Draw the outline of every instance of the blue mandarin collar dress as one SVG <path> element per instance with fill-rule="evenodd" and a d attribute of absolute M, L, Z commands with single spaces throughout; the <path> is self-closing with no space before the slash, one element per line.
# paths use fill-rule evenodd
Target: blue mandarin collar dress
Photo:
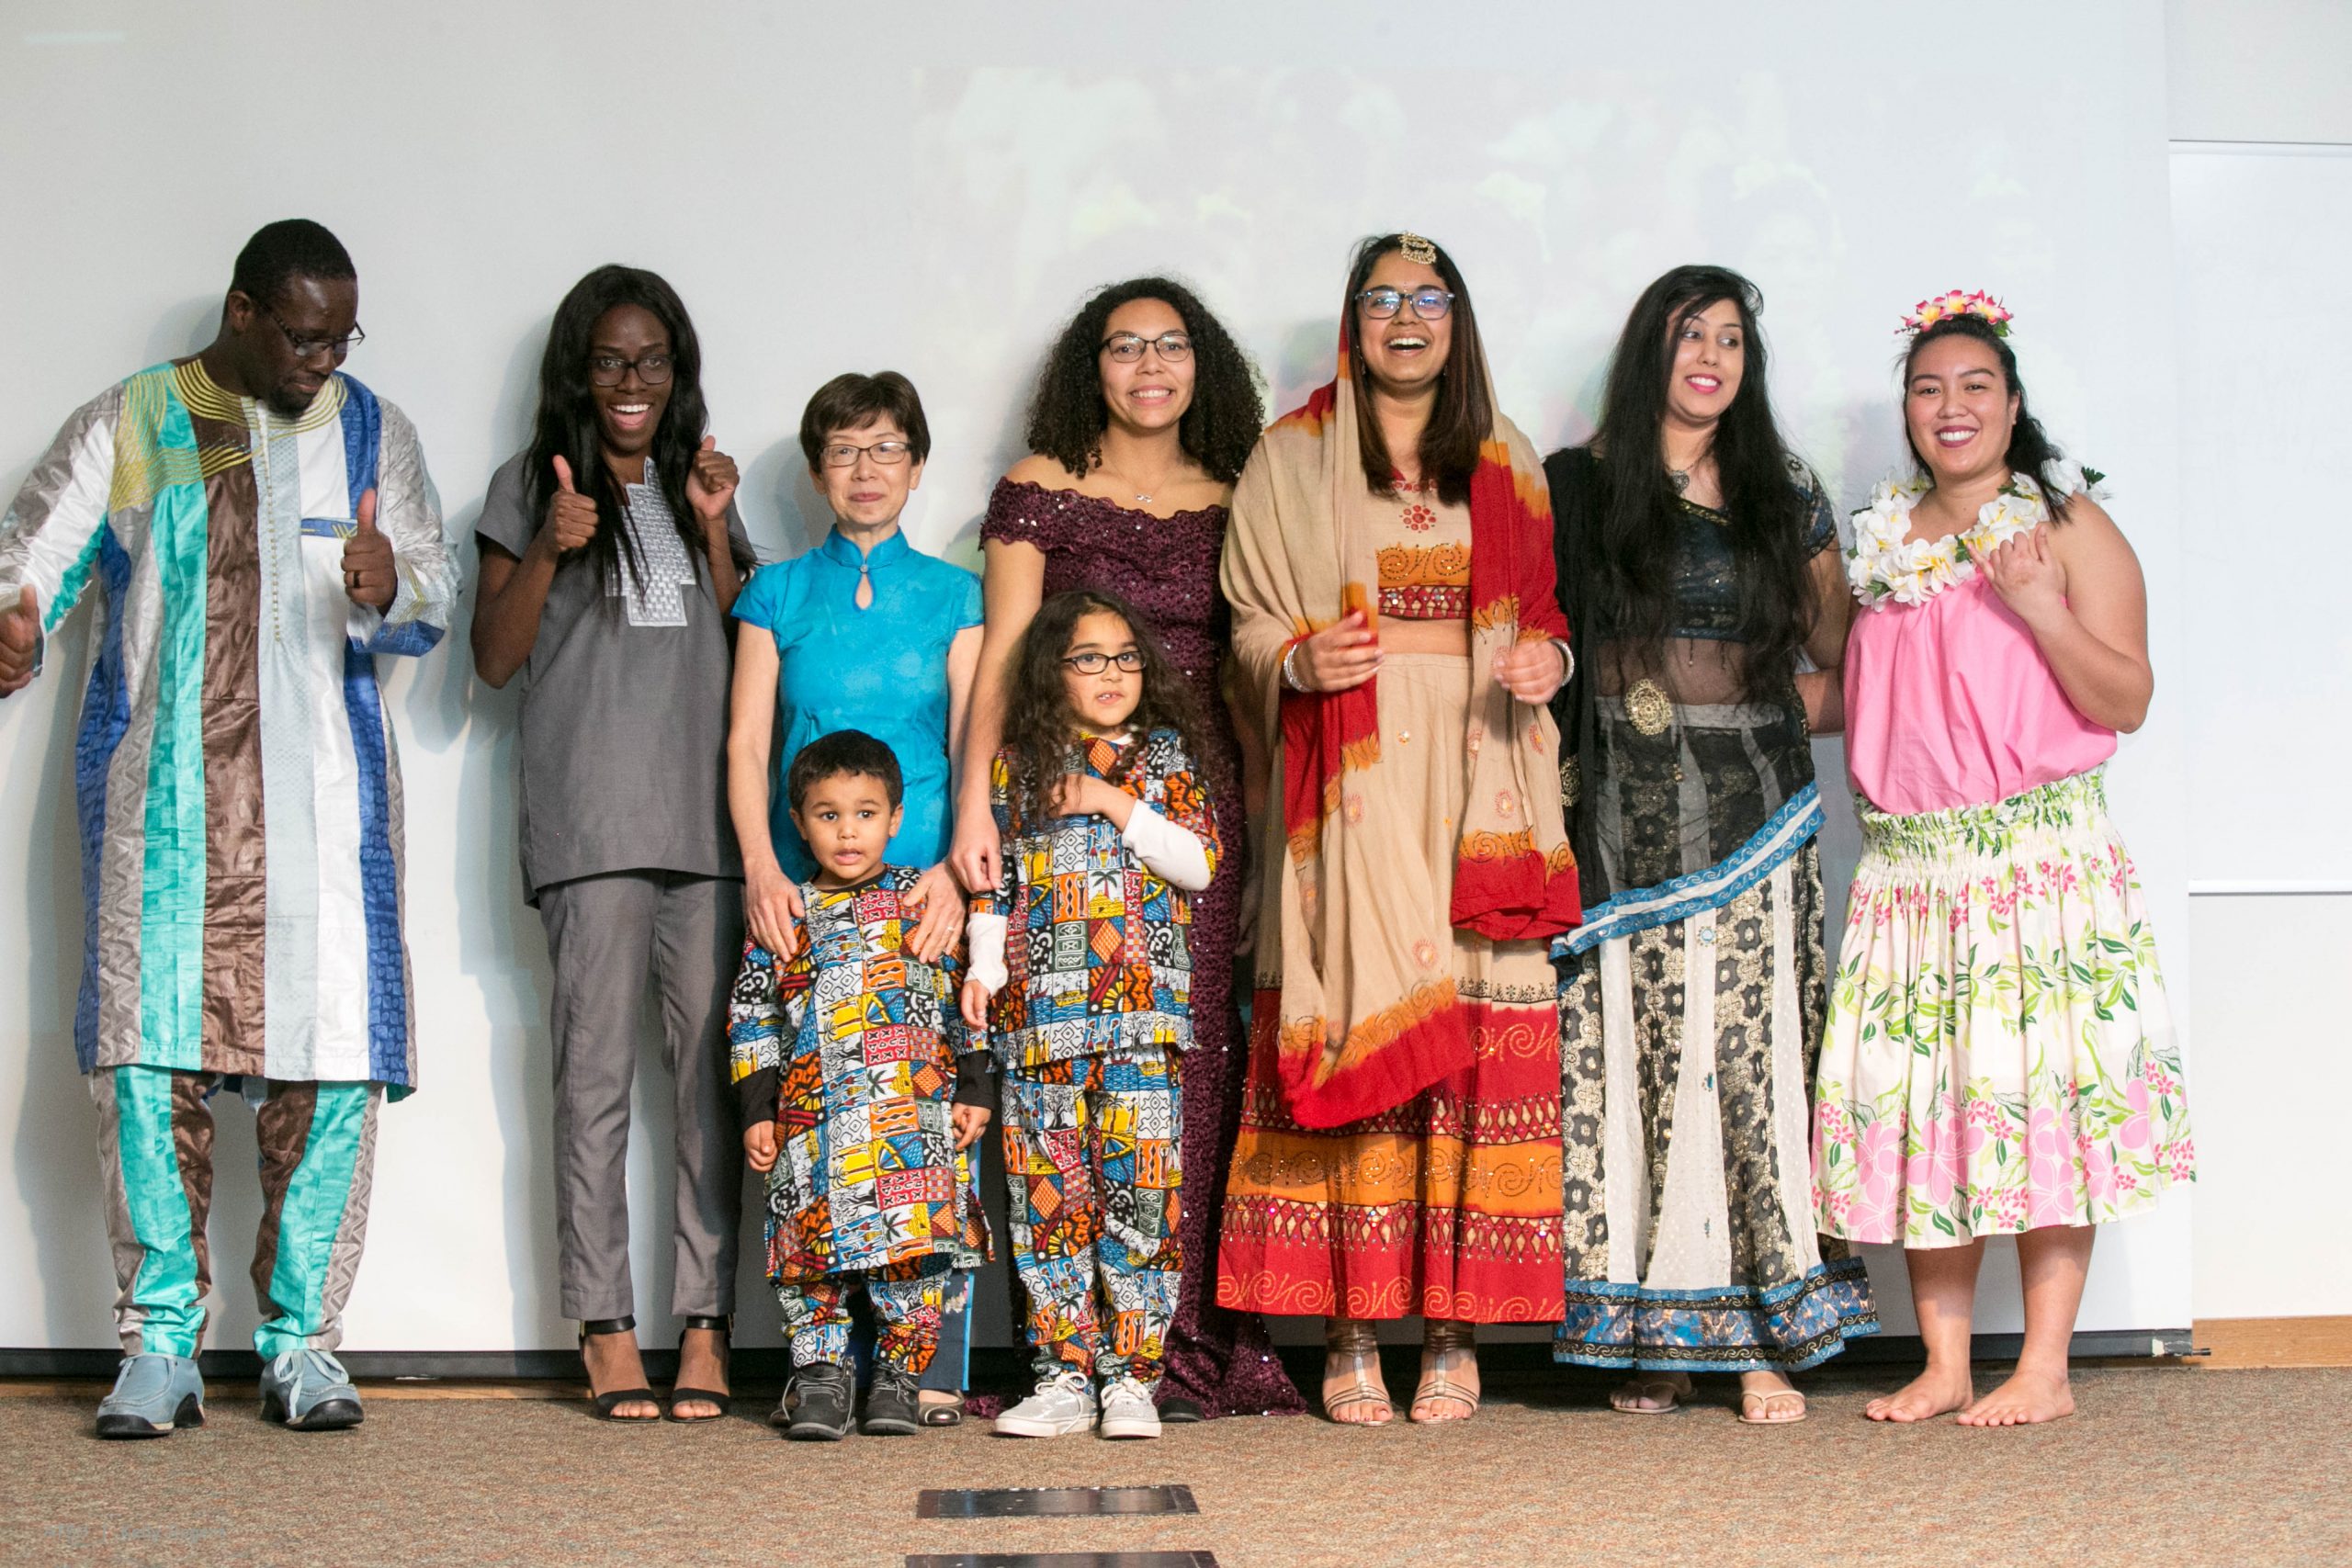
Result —
<path fill-rule="evenodd" d="M 958 632 L 982 623 L 980 583 L 975 573 L 916 550 L 896 532 L 864 553 L 836 527 L 816 548 L 793 559 L 762 567 L 741 592 L 732 611 L 737 619 L 773 636 L 780 660 L 771 795 L 771 825 L 775 852 L 786 875 L 800 881 L 813 877 L 815 865 L 789 816 L 784 782 L 792 759 L 808 743 L 840 729 L 862 729 L 892 747 L 905 779 L 904 819 L 887 853 L 888 863 L 925 869 L 944 860 L 951 835 L 947 649 Z M 863 610 L 855 603 L 861 574 L 872 580 L 872 603 Z"/>

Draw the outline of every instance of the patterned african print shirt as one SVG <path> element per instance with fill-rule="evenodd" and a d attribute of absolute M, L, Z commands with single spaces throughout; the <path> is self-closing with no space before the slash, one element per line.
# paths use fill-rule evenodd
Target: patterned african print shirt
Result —
<path fill-rule="evenodd" d="M 987 1260 L 988 1238 L 970 1156 L 956 1150 L 950 1103 L 989 1103 L 983 1055 L 975 1050 L 958 1075 L 965 1031 L 956 1010 L 953 955 L 933 965 L 918 959 L 907 945 L 915 925 L 903 902 L 922 874 L 887 865 L 873 879 L 845 889 L 802 884 L 804 941 L 783 965 L 756 942 L 748 945 L 729 1008 L 730 1071 L 747 1125 L 773 1117 L 777 1124 L 778 1157 L 769 1175 L 769 1273 L 773 1280 L 804 1280 L 946 1253 L 967 1269 Z"/>
<path fill-rule="evenodd" d="M 81 1069 L 141 1065 L 295 1080 L 384 1082 L 399 1095 L 416 1084 L 413 988 L 402 930 L 401 786 L 391 724 L 378 692 L 376 656 L 426 654 L 443 636 L 457 583 L 417 437 L 406 416 L 348 376 L 334 375 L 300 417 L 222 390 L 194 359 L 141 371 L 76 411 L 0 520 L 0 593 L 12 607 L 24 583 L 36 590 L 45 636 L 96 586 L 101 615 L 74 754 L 85 898 L 85 968 L 74 1033 Z M 365 491 L 397 560 L 395 600 L 381 615 L 347 598 L 340 563 Z"/>
<path fill-rule="evenodd" d="M 983 921 L 1001 921 L 1003 984 L 994 992 L 990 1019 L 993 1049 L 1004 1066 L 1031 1066 L 1103 1054 L 1121 1044 L 1158 1044 L 1179 1052 L 1190 1046 L 1191 912 L 1186 895 L 1160 873 L 1174 873 L 1159 853 L 1138 849 L 1174 827 L 1192 836 L 1202 852 L 1199 884 L 1206 886 L 1221 850 L 1205 792 L 1179 734 L 1164 728 L 1129 743 L 1090 738 L 1069 766 L 1113 783 L 1149 809 L 1156 823 L 1138 809 L 1125 832 L 1104 817 L 1087 815 L 1025 823 L 1012 800 L 1010 753 L 1000 752 L 991 770 L 991 801 L 1003 849 L 1001 885 L 972 901 L 974 970 L 982 970 Z M 1130 745 L 1142 748 L 1121 777 L 1121 763 Z"/>

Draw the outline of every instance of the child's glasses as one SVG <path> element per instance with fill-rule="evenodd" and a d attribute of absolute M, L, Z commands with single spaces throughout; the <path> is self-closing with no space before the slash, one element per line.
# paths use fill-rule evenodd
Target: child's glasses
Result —
<path fill-rule="evenodd" d="M 1144 656 L 1138 649 L 1129 649 L 1114 655 L 1107 655 L 1098 651 L 1089 651 L 1065 657 L 1061 661 L 1083 675 L 1095 675 L 1103 672 L 1107 666 L 1114 663 L 1123 672 L 1136 672 L 1143 667 Z"/>

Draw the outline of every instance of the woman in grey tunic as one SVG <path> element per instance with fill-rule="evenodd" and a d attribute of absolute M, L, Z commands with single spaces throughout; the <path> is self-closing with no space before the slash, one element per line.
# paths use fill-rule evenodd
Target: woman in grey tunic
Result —
<path fill-rule="evenodd" d="M 741 867 L 725 811 L 723 769 L 731 654 L 728 615 L 752 558 L 732 507 L 737 468 L 707 434 L 697 337 L 677 295 L 653 273 L 608 265 L 582 278 L 560 305 L 548 333 L 532 445 L 496 472 L 477 529 L 482 573 L 471 632 L 477 674 L 493 688 L 523 675 L 520 842 L 527 901 L 540 908 L 555 977 L 551 1016 L 561 1305 L 576 1320 L 594 1407 L 609 1420 L 659 1419 L 635 1341 L 626 1179 L 631 1091 L 647 998 L 658 1000 L 675 1108 L 673 1312 L 684 1321 L 671 1419 L 710 1420 L 728 1410 L 727 1353 L 741 1176 L 725 1082 L 727 999 L 742 939 Z"/>

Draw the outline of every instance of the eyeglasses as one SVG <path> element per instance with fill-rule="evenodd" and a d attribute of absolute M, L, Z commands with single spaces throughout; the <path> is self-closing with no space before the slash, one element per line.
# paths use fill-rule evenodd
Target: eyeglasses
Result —
<path fill-rule="evenodd" d="M 1109 665 L 1114 664 L 1124 672 L 1136 672 L 1144 666 L 1144 655 L 1140 649 L 1131 648 L 1110 656 L 1094 650 L 1064 657 L 1062 662 L 1083 675 L 1102 674 Z"/>
<path fill-rule="evenodd" d="M 323 352 L 339 363 L 346 357 L 351 348 L 364 341 L 366 335 L 356 323 L 349 333 L 334 337 L 326 337 L 298 333 L 276 311 L 264 302 L 255 299 L 255 304 L 285 337 L 297 360 L 307 361 Z"/>
<path fill-rule="evenodd" d="M 1102 342 L 1102 349 L 1114 362 L 1135 363 L 1142 358 L 1147 348 L 1154 349 L 1161 360 L 1168 363 L 1178 363 L 1188 359 L 1193 350 L 1189 336 L 1182 332 L 1170 331 L 1150 340 L 1131 333 L 1114 334 Z"/>
<path fill-rule="evenodd" d="M 671 354 L 655 352 L 627 359 L 613 355 L 593 355 L 589 362 L 591 381 L 596 386 L 608 388 L 619 386 L 633 368 L 641 385 L 651 386 L 667 383 L 673 377 L 674 359 Z"/>
<path fill-rule="evenodd" d="M 825 468 L 842 468 L 854 466 L 862 455 L 870 455 L 877 465 L 893 466 L 908 461 L 911 451 L 910 444 L 902 439 L 889 439 L 865 446 L 843 443 L 828 444 L 820 450 L 820 461 Z"/>
<path fill-rule="evenodd" d="M 1404 304 L 1409 301 L 1413 315 L 1422 321 L 1442 320 L 1448 316 L 1455 297 L 1453 292 L 1434 288 L 1424 288 L 1408 293 L 1393 288 L 1372 288 L 1361 291 L 1356 297 L 1366 315 L 1372 319 L 1384 320 L 1395 317 Z"/>

